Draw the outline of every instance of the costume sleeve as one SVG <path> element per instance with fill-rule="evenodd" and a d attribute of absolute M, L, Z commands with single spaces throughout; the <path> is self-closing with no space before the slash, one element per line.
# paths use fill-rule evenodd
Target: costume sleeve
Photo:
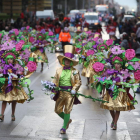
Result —
<path fill-rule="evenodd" d="M 75 84 L 72 89 L 73 90 L 78 91 L 82 83 L 81 82 L 81 78 L 79 72 L 74 76 L 75 80 Z"/>
<path fill-rule="evenodd" d="M 58 85 L 58 72 L 56 70 L 56 73 L 54 77 L 53 82 L 57 87 Z M 56 94 L 56 91 L 54 90 L 51 91 L 55 94 Z"/>

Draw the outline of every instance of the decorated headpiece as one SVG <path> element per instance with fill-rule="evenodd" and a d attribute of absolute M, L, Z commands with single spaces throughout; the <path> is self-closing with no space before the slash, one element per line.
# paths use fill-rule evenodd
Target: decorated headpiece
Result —
<path fill-rule="evenodd" d="M 65 58 L 70 60 L 71 62 L 72 60 L 73 66 L 76 66 L 78 63 L 78 61 L 76 61 L 72 58 L 74 58 L 74 47 L 71 45 L 65 45 L 64 48 L 64 53 L 65 51 L 64 56 L 62 55 L 60 55 L 56 58 L 58 58 L 60 64 L 63 66 L 63 61 Z"/>
<path fill-rule="evenodd" d="M 112 59 L 112 63 L 114 64 L 119 63 L 122 65 L 123 65 L 123 59 L 122 58 L 118 56 L 114 56 Z"/>
<path fill-rule="evenodd" d="M 106 44 L 99 44 L 97 47 L 98 51 L 102 50 L 100 49 L 103 48 L 106 50 L 108 49 Z"/>
<path fill-rule="evenodd" d="M 10 30 L 8 35 L 11 39 L 13 36 L 15 39 L 16 35 L 15 33 L 12 29 L 11 32 Z"/>
<path fill-rule="evenodd" d="M 2 56 L 4 58 L 7 64 L 7 60 L 10 58 L 15 60 L 18 56 L 19 55 L 17 51 L 14 50 L 16 49 L 13 49 L 9 51 L 5 51 Z"/>
<path fill-rule="evenodd" d="M 44 36 L 42 33 L 38 33 L 37 35 L 37 39 L 42 38 L 43 40 Z"/>

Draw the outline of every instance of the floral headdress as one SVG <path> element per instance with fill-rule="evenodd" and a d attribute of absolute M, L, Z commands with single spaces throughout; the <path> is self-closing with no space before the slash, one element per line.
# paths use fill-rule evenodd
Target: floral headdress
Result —
<path fill-rule="evenodd" d="M 106 44 L 99 44 L 97 47 L 98 51 L 102 50 L 100 49 L 103 48 L 106 50 L 108 49 L 108 48 Z"/>
<path fill-rule="evenodd" d="M 114 56 L 112 59 L 112 63 L 114 64 L 119 63 L 122 65 L 123 65 L 123 59 L 122 58 L 118 56 Z"/>
<path fill-rule="evenodd" d="M 7 60 L 10 58 L 14 59 L 15 61 L 16 59 L 19 55 L 17 51 L 14 50 L 16 49 L 13 49 L 9 51 L 5 51 L 2 55 L 2 59 L 3 57 L 7 64 Z"/>
<path fill-rule="evenodd" d="M 8 35 L 10 38 L 13 37 L 15 38 L 16 36 L 15 32 L 13 31 L 15 30 L 11 30 L 11 32 L 10 30 Z"/>
<path fill-rule="evenodd" d="M 37 35 L 37 39 L 40 38 L 42 38 L 43 40 L 44 36 L 42 33 L 38 33 Z"/>

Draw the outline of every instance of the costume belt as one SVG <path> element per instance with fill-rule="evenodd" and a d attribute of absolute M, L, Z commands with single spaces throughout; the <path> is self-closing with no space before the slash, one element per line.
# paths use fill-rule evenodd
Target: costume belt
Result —
<path fill-rule="evenodd" d="M 58 86 L 61 88 L 66 90 L 71 89 L 72 89 L 72 86 Z"/>

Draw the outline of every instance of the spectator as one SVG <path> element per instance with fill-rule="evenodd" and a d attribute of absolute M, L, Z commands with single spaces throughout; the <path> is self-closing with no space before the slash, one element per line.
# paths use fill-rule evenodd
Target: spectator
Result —
<path fill-rule="evenodd" d="M 114 35 L 110 38 L 114 41 L 114 45 L 119 44 L 120 44 L 120 39 L 116 39 L 118 38 Z"/>
<path fill-rule="evenodd" d="M 136 33 L 137 40 L 140 42 L 140 25 L 139 25 L 137 30 Z"/>
<path fill-rule="evenodd" d="M 64 53 L 64 47 L 65 45 L 69 45 L 70 44 L 71 36 L 69 32 L 67 26 L 66 28 L 65 26 L 64 31 L 63 33 L 62 30 L 59 36 L 59 41 L 62 42 L 62 47 Z"/>
<path fill-rule="evenodd" d="M 20 18 L 23 19 L 24 19 L 24 13 L 23 12 L 20 14 Z"/>
<path fill-rule="evenodd" d="M 129 45 L 129 39 L 127 34 L 123 34 L 122 41 L 120 45 L 122 47 L 126 50 L 130 48 Z"/>
<path fill-rule="evenodd" d="M 59 23 L 56 23 L 56 25 L 54 29 L 55 35 L 56 33 L 56 38 L 59 39 L 59 35 L 61 31 L 61 28 Z"/>

